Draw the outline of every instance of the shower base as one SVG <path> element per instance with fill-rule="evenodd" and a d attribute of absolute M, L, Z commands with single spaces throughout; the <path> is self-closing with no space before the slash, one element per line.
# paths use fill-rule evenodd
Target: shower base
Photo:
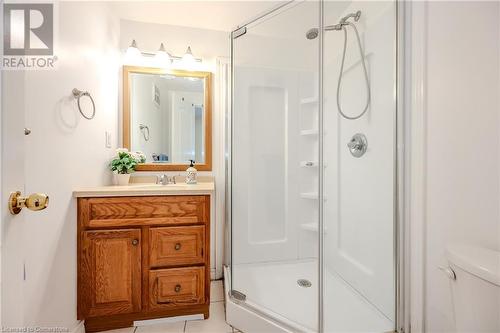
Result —
<path fill-rule="evenodd" d="M 225 268 L 226 303 L 227 319 L 228 323 L 245 332 L 317 332 L 318 311 L 317 260 L 276 263 L 244 264 L 234 265 L 235 289 L 245 294 L 246 298 L 245 302 L 240 302 L 227 297 L 227 293 L 230 289 L 230 277 L 231 273 L 228 267 Z M 380 312 L 339 277 L 330 273 L 326 273 L 325 283 L 324 312 L 324 331 L 329 333 L 340 332 L 388 332 L 394 330 L 394 323 Z M 310 287 L 305 287 L 296 282 L 301 279 L 305 279 L 312 283 Z"/>

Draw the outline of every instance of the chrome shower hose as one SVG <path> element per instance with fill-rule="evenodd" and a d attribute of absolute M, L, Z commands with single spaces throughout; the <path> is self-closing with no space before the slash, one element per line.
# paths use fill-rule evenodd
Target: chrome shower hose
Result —
<path fill-rule="evenodd" d="M 360 39 L 358 31 L 355 25 L 349 22 L 342 23 L 342 28 L 344 32 L 344 45 L 341 65 L 337 88 L 337 107 L 340 115 L 345 118 L 351 120 L 355 120 L 361 118 L 368 110 L 371 98 L 370 85 L 367 72 L 364 53 L 362 48 Z M 364 73 L 367 91 L 367 97 L 365 106 L 362 112 L 356 116 L 349 116 L 344 113 L 340 104 L 340 93 L 344 69 L 348 37 L 347 32 L 345 25 L 349 25 L 354 29 L 356 36 L 357 40 L 363 69 Z"/>

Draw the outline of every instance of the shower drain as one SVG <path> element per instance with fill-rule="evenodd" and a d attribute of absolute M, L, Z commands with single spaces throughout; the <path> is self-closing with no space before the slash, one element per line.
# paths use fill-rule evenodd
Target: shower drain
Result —
<path fill-rule="evenodd" d="M 312 284 L 309 280 L 305 279 L 300 279 L 298 280 L 297 281 L 298 285 L 301 287 L 307 288 L 312 286 Z"/>

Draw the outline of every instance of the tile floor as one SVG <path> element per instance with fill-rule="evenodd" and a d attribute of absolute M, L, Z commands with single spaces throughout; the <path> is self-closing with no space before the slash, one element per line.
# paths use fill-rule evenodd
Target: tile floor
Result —
<path fill-rule="evenodd" d="M 235 333 L 240 331 L 233 328 L 225 322 L 224 292 L 222 280 L 221 280 L 211 282 L 211 294 L 210 315 L 209 319 L 205 320 L 182 321 L 178 322 L 127 328 L 108 331 L 105 333 Z"/>

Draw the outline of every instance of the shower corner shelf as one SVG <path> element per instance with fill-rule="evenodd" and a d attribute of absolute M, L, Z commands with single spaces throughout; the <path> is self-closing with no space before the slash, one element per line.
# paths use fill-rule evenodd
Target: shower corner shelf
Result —
<path fill-rule="evenodd" d="M 319 134 L 319 131 L 316 129 L 308 129 L 306 130 L 302 130 L 300 131 L 300 135 L 305 136 L 315 136 Z"/>
<path fill-rule="evenodd" d="M 314 200 L 318 200 L 319 198 L 319 194 L 316 192 L 302 192 L 304 193 L 300 193 L 300 197 L 304 199 Z M 327 201 L 327 199 L 328 198 L 324 197 L 324 201 Z"/>
<path fill-rule="evenodd" d="M 303 167 L 309 168 L 313 167 L 317 167 L 318 166 L 318 162 L 316 161 L 302 161 L 301 163 L 300 161 L 300 166 Z"/>
<path fill-rule="evenodd" d="M 305 223 L 300 225 L 300 228 L 307 231 L 315 232 L 319 232 L 319 227 L 317 222 L 312 222 L 310 223 Z M 323 232 L 323 234 L 325 234 L 327 233 L 327 229 L 324 229 Z"/>
<path fill-rule="evenodd" d="M 300 163 L 300 167 L 309 168 L 315 168 L 319 166 L 319 163 L 316 161 L 301 161 Z M 326 168 L 327 166 L 327 164 L 323 164 L 323 168 Z"/>
<path fill-rule="evenodd" d="M 318 98 L 317 96 L 315 97 L 311 97 L 303 98 L 300 100 L 300 104 L 302 105 L 313 104 L 318 103 Z"/>

